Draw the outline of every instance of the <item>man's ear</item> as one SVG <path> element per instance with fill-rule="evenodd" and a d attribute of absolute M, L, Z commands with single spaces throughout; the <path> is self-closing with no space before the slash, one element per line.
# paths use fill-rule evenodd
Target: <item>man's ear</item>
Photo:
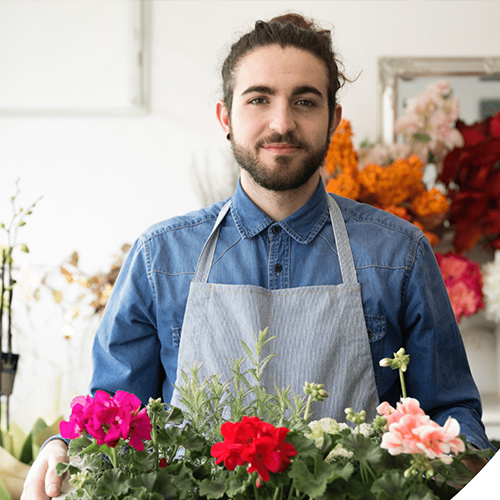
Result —
<path fill-rule="evenodd" d="M 228 134 L 230 130 L 229 121 L 229 116 L 227 108 L 225 102 L 221 100 L 219 100 L 216 105 L 216 112 L 217 118 L 221 126 L 225 133 L 226 134 Z"/>
<path fill-rule="evenodd" d="M 332 121 L 329 128 L 329 134 L 330 140 L 331 140 L 341 122 L 342 118 L 342 109 L 341 105 L 337 104 L 333 114 Z"/>

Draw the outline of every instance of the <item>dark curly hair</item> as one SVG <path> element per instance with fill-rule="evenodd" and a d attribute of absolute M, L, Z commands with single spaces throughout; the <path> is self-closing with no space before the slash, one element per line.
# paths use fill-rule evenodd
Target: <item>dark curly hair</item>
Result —
<path fill-rule="evenodd" d="M 292 13 L 276 17 L 267 22 L 258 20 L 255 24 L 254 30 L 244 35 L 232 45 L 229 54 L 221 67 L 223 98 L 229 115 L 231 114 L 236 68 L 240 60 L 248 53 L 257 48 L 275 44 L 279 45 L 284 48 L 290 46 L 309 51 L 325 63 L 328 77 L 328 92 L 329 120 L 331 124 L 336 104 L 336 94 L 346 81 L 346 77 L 339 70 L 339 62 L 332 48 L 331 32 L 318 27 L 313 20 L 309 20 L 298 14 Z"/>

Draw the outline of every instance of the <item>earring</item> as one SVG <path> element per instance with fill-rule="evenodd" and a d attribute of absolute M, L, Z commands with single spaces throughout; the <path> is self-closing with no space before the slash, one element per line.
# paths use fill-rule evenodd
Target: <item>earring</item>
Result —
<path fill-rule="evenodd" d="M 229 141 L 231 141 L 231 134 L 229 133 L 226 135 L 226 139 Z"/>

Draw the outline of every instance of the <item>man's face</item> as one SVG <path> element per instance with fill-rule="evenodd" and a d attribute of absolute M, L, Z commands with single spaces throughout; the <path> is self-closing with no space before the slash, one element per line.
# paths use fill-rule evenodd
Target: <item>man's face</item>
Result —
<path fill-rule="evenodd" d="M 282 48 L 276 44 L 257 49 L 245 56 L 238 64 L 236 71 L 231 117 L 226 117 L 230 132 L 234 156 L 243 170 L 242 177 L 249 175 L 255 183 L 268 190 L 279 191 L 298 189 L 310 180 L 324 160 L 336 123 L 329 126 L 327 87 L 327 73 L 323 62 L 310 52 L 292 47 Z M 225 117 L 218 116 L 222 124 Z"/>

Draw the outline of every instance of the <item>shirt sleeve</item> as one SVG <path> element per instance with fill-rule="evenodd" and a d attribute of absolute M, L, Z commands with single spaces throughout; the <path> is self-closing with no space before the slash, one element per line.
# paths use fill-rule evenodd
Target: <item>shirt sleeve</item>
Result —
<path fill-rule="evenodd" d="M 93 372 L 90 387 L 91 394 L 100 389 L 112 394 L 121 389 L 134 394 L 146 405 L 150 397 L 157 398 L 162 396 L 161 387 L 165 376 L 160 357 L 160 344 L 157 332 L 156 317 L 156 303 L 154 291 L 148 278 L 147 261 L 143 241 L 139 238 L 133 245 L 121 270 L 105 309 L 103 317 L 96 334 L 92 350 Z"/>
<path fill-rule="evenodd" d="M 405 375 L 408 396 L 417 398 L 425 412 L 434 420 L 442 426 L 450 415 L 460 423 L 461 431 L 472 445 L 482 449 L 490 447 L 481 418 L 482 410 L 479 392 L 472 376 L 463 342 L 442 276 L 432 249 L 427 239 L 423 236 L 417 244 L 413 265 L 410 263 L 401 316 L 405 349 L 410 356 L 410 364 Z"/>

